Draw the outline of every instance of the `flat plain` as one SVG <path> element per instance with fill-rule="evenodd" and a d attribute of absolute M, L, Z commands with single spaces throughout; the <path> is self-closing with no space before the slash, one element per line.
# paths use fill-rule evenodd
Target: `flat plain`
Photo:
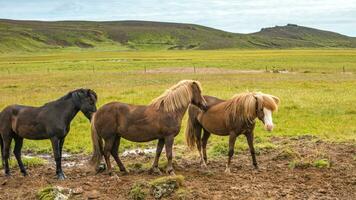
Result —
<path fill-rule="evenodd" d="M 341 182 L 340 191 L 352 191 L 355 187 L 355 173 L 356 109 L 355 105 L 356 93 L 356 50 L 344 49 L 322 49 L 310 50 L 297 49 L 293 50 L 273 50 L 159 51 L 100 51 L 64 51 L 15 54 L 0 54 L 0 109 L 11 104 L 20 104 L 38 106 L 61 97 L 71 90 L 82 87 L 94 89 L 99 96 L 98 107 L 113 101 L 118 101 L 133 104 L 149 104 L 152 99 L 164 92 L 164 90 L 182 79 L 195 79 L 202 83 L 204 94 L 215 96 L 225 99 L 231 98 L 234 94 L 246 91 L 259 91 L 277 96 L 282 100 L 279 109 L 273 116 L 275 127 L 272 133 L 264 131 L 261 122 L 257 122 L 255 133 L 256 147 L 260 153 L 257 159 L 262 161 L 262 168 L 268 168 L 263 162 L 273 164 L 273 155 L 277 156 L 282 152 L 296 153 L 306 155 L 310 160 L 299 156 L 284 160 L 278 160 L 286 174 L 301 163 L 309 163 L 311 167 L 300 169 L 308 173 L 315 173 L 317 177 L 330 174 L 342 165 L 347 165 L 351 176 L 347 176 L 345 182 Z M 64 144 L 64 150 L 75 157 L 80 154 L 85 157 L 91 153 L 90 123 L 81 113 L 72 121 L 71 130 Z M 212 180 L 219 180 L 218 173 L 222 175 L 227 151 L 227 138 L 212 136 L 208 143 L 209 155 L 212 159 Z M 181 131 L 175 141 L 176 155 L 179 166 L 191 158 L 190 163 L 197 160 L 198 153 L 194 151 L 187 153 L 185 144 L 184 133 L 186 121 L 186 116 L 183 121 Z M 50 141 L 33 141 L 25 140 L 23 151 L 25 155 L 51 154 Z M 235 163 L 242 156 L 244 165 L 238 164 L 238 168 L 242 168 L 241 173 L 251 173 L 247 166 L 251 165 L 246 153 L 247 145 L 243 137 L 237 140 Z M 156 142 L 138 144 L 122 140 L 120 152 L 131 149 L 155 147 Z M 26 157 L 29 167 L 43 164 L 41 160 Z M 178 169 L 178 173 L 190 178 L 197 176 L 194 165 L 192 173 Z M 335 147 L 335 151 L 346 157 L 340 164 L 336 162 L 339 158 L 327 149 Z M 300 142 L 307 139 L 306 144 L 315 149 L 310 156 Z M 14 186 L 17 178 L 9 181 L 3 188 L 8 192 L 12 191 L 10 186 Z M 148 164 L 153 161 L 141 158 L 126 159 L 127 163 L 135 163 L 136 159 Z M 133 172 L 135 179 L 152 179 L 152 177 Z M 202 184 L 209 173 L 201 172 L 198 184 Z M 318 162 L 328 162 L 326 169 L 318 169 Z M 187 187 L 189 195 L 194 195 L 189 188 L 198 189 L 197 185 L 190 187 L 190 182 Z M 322 197 L 333 192 L 329 190 L 319 192 Z M 318 141 L 322 142 L 323 148 L 313 147 Z M 261 172 L 265 177 L 272 173 L 265 170 Z M 28 191 L 24 190 L 15 197 L 26 195 Z M 259 198 L 267 195 L 261 189 Z M 125 186 L 125 197 L 129 198 L 128 190 Z M 39 188 L 45 185 L 41 183 L 33 186 Z M 257 193 L 250 191 L 252 196 L 258 197 Z M 49 174 L 51 184 L 56 183 Z M 291 193 L 291 197 L 298 197 L 297 193 Z M 40 172 L 31 171 L 35 177 Z M 241 170 L 233 170 L 235 174 L 239 174 Z M 74 171 L 69 177 L 74 179 Z M 0 179 L 5 180 L 1 172 Z M 303 171 L 296 174 L 303 176 Z M 13 176 L 21 176 L 17 172 Z M 130 185 L 135 183 L 130 179 Z M 335 197 L 345 197 L 340 194 Z M 48 163 L 44 166 L 53 166 Z M 281 140 L 287 143 L 277 142 Z"/>

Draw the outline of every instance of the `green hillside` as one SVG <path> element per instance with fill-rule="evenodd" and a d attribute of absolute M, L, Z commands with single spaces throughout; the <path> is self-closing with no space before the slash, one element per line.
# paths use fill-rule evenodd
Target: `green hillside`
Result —
<path fill-rule="evenodd" d="M 20 51 L 39 51 L 75 49 L 125 50 L 134 49 L 147 50 L 200 49 L 216 49 L 237 48 L 241 49 L 266 48 L 278 48 L 315 47 L 320 48 L 325 47 L 352 48 L 356 48 L 356 39 L 335 33 L 295 25 L 279 26 L 271 28 L 264 28 L 260 32 L 249 34 L 243 34 L 231 33 L 203 26 L 190 24 L 137 21 L 121 21 L 105 22 L 71 21 L 45 22 L 41 21 L 24 21 L 0 19 L 0 52 L 4 53 Z"/>

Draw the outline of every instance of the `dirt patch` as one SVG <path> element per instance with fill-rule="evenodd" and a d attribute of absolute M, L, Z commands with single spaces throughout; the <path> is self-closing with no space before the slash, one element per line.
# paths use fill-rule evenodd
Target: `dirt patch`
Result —
<path fill-rule="evenodd" d="M 264 73 L 264 71 L 262 70 L 239 70 L 227 69 L 210 67 L 204 68 L 198 67 L 200 68 L 188 67 L 179 67 L 175 68 L 169 67 L 165 67 L 163 68 L 149 69 L 144 72 L 145 73 L 154 74 L 167 73 L 171 73 L 178 74 L 176 73 L 183 74 L 191 73 L 202 74 L 230 74 L 247 73 L 251 74 L 252 73 Z"/>
<path fill-rule="evenodd" d="M 178 195 L 184 194 L 183 199 L 280 199 L 353 199 L 356 195 L 356 151 L 355 144 L 349 144 L 327 143 L 312 137 L 301 137 L 297 138 L 271 138 L 271 142 L 278 148 L 261 150 L 257 158 L 260 168 L 259 170 L 253 170 L 250 157 L 248 151 L 240 152 L 234 157 L 230 175 L 224 173 L 226 161 L 226 157 L 216 158 L 209 158 L 208 170 L 202 169 L 199 164 L 197 152 L 189 152 L 181 147 L 175 148 L 176 152 L 175 166 L 176 174 L 185 176 L 184 186 L 185 192 L 177 192 L 167 199 L 183 197 Z M 5 178 L 2 171 L 0 175 L 0 199 L 35 199 L 37 192 L 50 185 L 67 189 L 71 191 L 71 199 L 85 199 L 89 198 L 108 199 L 126 199 L 130 198 L 130 192 L 135 184 L 142 181 L 149 182 L 164 175 L 150 175 L 147 170 L 132 170 L 128 175 L 124 175 L 117 171 L 112 177 L 106 174 L 96 174 L 86 164 L 73 167 L 65 165 L 64 170 L 67 176 L 66 181 L 59 181 L 55 179 L 53 161 L 47 165 L 28 169 L 29 177 L 21 177 L 18 169 L 12 169 L 12 177 Z M 322 169 L 311 165 L 305 168 L 290 168 L 290 162 L 295 161 L 311 162 L 320 158 L 327 159 L 331 165 Z M 127 166 L 131 163 L 141 163 L 145 166 L 150 166 L 153 156 L 141 155 L 135 157 L 123 157 L 123 162 Z M 90 158 L 81 156 L 66 157 L 63 163 L 72 162 L 82 163 L 83 160 Z M 153 195 L 147 195 L 145 199 L 154 199 Z M 281 152 L 287 152 L 286 156 L 281 156 Z M 299 156 L 289 156 L 295 154 Z M 165 161 L 165 155 L 162 156 Z"/>

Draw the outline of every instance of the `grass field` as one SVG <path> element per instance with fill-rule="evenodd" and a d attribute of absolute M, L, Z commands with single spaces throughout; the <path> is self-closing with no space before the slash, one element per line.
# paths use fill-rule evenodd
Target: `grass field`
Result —
<path fill-rule="evenodd" d="M 337 50 L 259 50 L 181 51 L 129 52 L 66 52 L 22 54 L 0 54 L 0 109 L 13 103 L 39 106 L 49 101 L 57 99 L 73 89 L 83 87 L 95 89 L 99 97 L 98 107 L 112 101 L 119 101 L 135 104 L 147 104 L 155 97 L 161 94 L 164 90 L 182 79 L 198 79 L 202 84 L 205 94 L 226 98 L 230 98 L 234 94 L 248 90 L 269 93 L 281 98 L 281 106 L 279 112 L 274 114 L 275 130 L 270 133 L 264 132 L 259 121 L 256 130 L 256 140 L 258 148 L 274 148 L 269 139 L 273 136 L 287 136 L 314 135 L 326 140 L 356 142 L 356 108 L 354 104 L 356 97 L 356 50 L 341 49 Z M 72 122 L 71 130 L 64 146 L 65 150 L 73 153 L 82 152 L 91 153 L 90 124 L 80 113 Z M 25 140 L 24 149 L 36 152 L 50 152 L 50 141 L 33 141 Z M 176 144 L 184 144 L 184 132 L 186 119 L 185 119 L 180 133 L 176 140 Z M 210 141 L 212 146 L 217 146 L 226 142 L 227 138 L 222 141 L 213 136 Z M 121 149 L 137 147 L 135 143 L 124 141 Z M 246 148 L 245 138 L 240 138 L 236 148 Z M 261 70 L 257 73 L 240 73 L 236 70 Z M 265 70 L 283 70 L 289 73 L 267 73 Z M 212 73 L 199 73 L 203 70 L 218 68 Z M 182 69 L 189 69 L 181 73 L 174 73 L 177 68 Z M 155 69 L 166 69 L 165 73 L 156 73 Z M 154 143 L 144 143 L 137 146 L 145 147 Z M 195 66 L 196 73 L 192 71 Z M 235 70 L 232 72 L 224 70 Z"/>

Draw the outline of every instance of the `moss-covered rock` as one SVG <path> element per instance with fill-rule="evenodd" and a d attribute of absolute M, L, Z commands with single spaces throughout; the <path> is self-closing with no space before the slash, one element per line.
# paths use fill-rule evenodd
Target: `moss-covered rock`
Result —
<path fill-rule="evenodd" d="M 49 186 L 45 188 L 44 188 L 37 192 L 36 197 L 37 199 L 42 200 L 65 200 L 69 199 L 71 191 L 68 189 L 56 186 Z"/>
<path fill-rule="evenodd" d="M 153 198 L 159 199 L 163 197 L 167 197 L 168 196 L 176 190 L 180 188 L 183 184 L 184 180 L 184 178 L 182 175 L 178 175 L 176 176 L 168 176 L 159 178 L 154 180 L 150 182 L 150 186 L 151 194 L 155 197 Z"/>

